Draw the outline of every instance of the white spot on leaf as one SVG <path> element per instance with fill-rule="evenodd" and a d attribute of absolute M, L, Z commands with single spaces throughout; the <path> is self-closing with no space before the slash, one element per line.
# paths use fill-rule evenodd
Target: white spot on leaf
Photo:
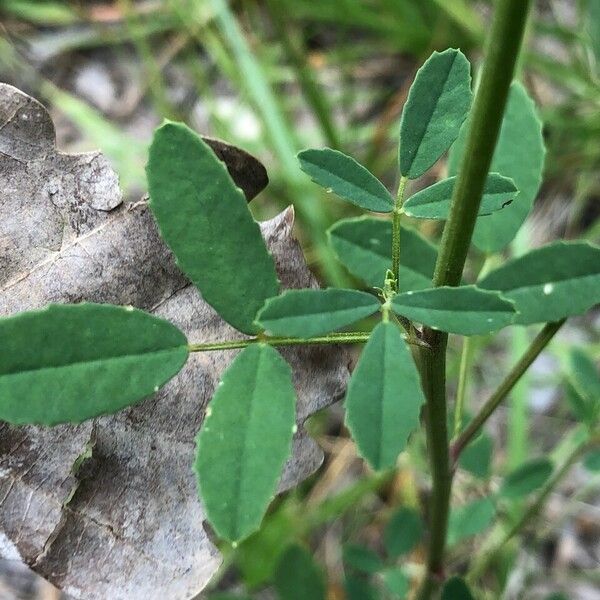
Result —
<path fill-rule="evenodd" d="M 548 283 L 544 285 L 543 289 L 543 293 L 546 295 L 548 295 L 552 293 L 554 288 L 553 284 L 549 283 Z"/>

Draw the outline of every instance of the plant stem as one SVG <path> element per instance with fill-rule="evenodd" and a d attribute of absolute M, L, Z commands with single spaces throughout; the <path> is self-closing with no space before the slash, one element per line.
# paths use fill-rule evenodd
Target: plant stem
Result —
<path fill-rule="evenodd" d="M 470 120 L 465 148 L 452 198 L 450 212 L 443 234 L 433 280 L 434 286 L 459 285 L 471 240 L 484 187 L 502 122 L 510 85 L 520 48 L 531 0 L 499 0 L 487 44 L 485 61 Z M 429 513 L 430 527 L 426 572 L 417 599 L 424 600 L 430 598 L 443 580 L 443 564 L 452 478 L 449 458 L 445 380 L 447 334 L 425 329 L 424 338 L 431 346 L 431 352 L 422 352 L 422 374 L 427 402 L 426 407 L 426 429 L 432 476 L 432 495 Z"/>
<path fill-rule="evenodd" d="M 465 429 L 458 437 L 452 445 L 452 458 L 455 462 L 462 451 L 477 434 L 482 426 L 505 398 L 542 351 L 552 339 L 564 323 L 566 319 L 546 324 L 530 345 L 519 361 L 514 366 L 496 390 L 484 404 L 478 413 L 469 423 Z"/>
<path fill-rule="evenodd" d="M 339 333 L 331 333 L 326 335 L 307 338 L 287 337 L 273 337 L 264 335 L 252 338 L 245 338 L 226 341 L 199 343 L 189 344 L 187 349 L 191 352 L 198 352 L 217 351 L 244 348 L 252 344 L 259 343 L 265 343 L 275 347 L 282 346 L 315 345 L 338 344 L 358 344 L 367 342 L 371 333 L 368 332 L 343 332 Z M 416 345 L 425 348 L 429 348 L 425 341 L 409 336 L 403 336 L 407 343 Z"/>
<path fill-rule="evenodd" d="M 396 284 L 396 292 L 399 288 L 400 249 L 401 216 L 407 178 L 403 176 L 400 180 L 393 213 L 392 234 L 392 271 Z"/>

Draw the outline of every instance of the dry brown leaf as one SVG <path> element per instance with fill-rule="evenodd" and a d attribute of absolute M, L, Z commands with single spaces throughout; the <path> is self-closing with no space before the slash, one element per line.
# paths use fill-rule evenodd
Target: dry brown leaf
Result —
<path fill-rule="evenodd" d="M 90 600 L 186 599 L 202 591 L 221 561 L 203 528 L 204 512 L 198 500 L 192 469 L 194 437 L 202 422 L 205 409 L 222 372 L 236 353 L 232 351 L 193 355 L 182 372 L 161 391 L 136 407 L 80 425 L 51 428 L 13 427 L 0 422 L 0 558 L 21 560 L 74 598 Z M 57 302 L 95 301 L 134 305 L 173 321 L 194 342 L 240 337 L 202 299 L 177 268 L 169 249 L 163 244 L 145 202 L 124 206 L 116 176 L 101 153 L 70 155 L 56 152 L 54 127 L 44 106 L 10 85 L 0 84 L 0 316 Z M 283 353 L 292 365 L 298 398 L 297 424 L 301 425 L 309 415 L 342 397 L 348 376 L 348 359 L 342 347 L 287 348 Z M 284 288 L 317 286 L 292 235 L 293 209 L 289 209 L 261 226 Z M 323 453 L 300 427 L 280 485 L 281 491 L 295 485 L 318 467 Z M 262 188 L 260 169 L 243 180 L 244 158 L 233 150 L 243 177 L 236 179 L 250 198 Z"/>

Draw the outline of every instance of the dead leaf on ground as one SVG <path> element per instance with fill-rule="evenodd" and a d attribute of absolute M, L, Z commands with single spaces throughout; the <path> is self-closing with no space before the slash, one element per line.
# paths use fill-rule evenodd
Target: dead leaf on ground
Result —
<path fill-rule="evenodd" d="M 220 556 L 203 529 L 204 515 L 191 469 L 195 436 L 216 383 L 236 352 L 194 354 L 182 372 L 161 391 L 134 408 L 76 426 L 62 426 L 54 428 L 12 427 L 0 421 L 0 558 L 20 560 L 74 598 L 123 600 L 190 599 L 203 589 L 220 564 Z M 54 128 L 46 109 L 35 100 L 9 85 L 0 84 L 0 316 L 57 302 L 95 301 L 137 306 L 175 322 L 194 342 L 240 337 L 202 299 L 177 268 L 169 249 L 163 244 L 145 202 L 124 205 L 116 176 L 100 152 L 72 155 L 56 152 Z M 348 376 L 347 355 L 340 346 L 284 349 L 292 366 L 298 398 L 298 423 L 342 396 Z M 284 287 L 317 286 L 292 233 L 293 209 L 289 209 L 261 225 Z M 322 461 L 322 452 L 300 427 L 279 488 L 288 489 L 313 472 Z M 257 174 L 235 179 L 250 198 L 264 186 L 258 166 Z"/>

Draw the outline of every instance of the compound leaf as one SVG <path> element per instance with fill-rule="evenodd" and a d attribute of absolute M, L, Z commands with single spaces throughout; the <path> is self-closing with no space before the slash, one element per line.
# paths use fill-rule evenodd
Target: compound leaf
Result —
<path fill-rule="evenodd" d="M 600 302 L 600 248 L 584 242 L 555 242 L 532 251 L 522 256 L 509 261 L 480 280 L 478 286 L 485 289 L 500 291 L 505 298 L 513 301 L 518 312 L 514 323 L 525 325 L 541 322 L 553 322 L 569 316 L 580 314 Z"/>
<path fill-rule="evenodd" d="M 254 322 L 257 313 L 266 299 L 277 295 L 279 286 L 273 259 L 267 250 L 258 225 L 252 217 L 243 193 L 234 183 L 224 164 L 218 159 L 211 148 L 194 132 L 183 124 L 167 122 L 156 130 L 150 150 L 147 172 L 151 208 L 163 238 L 175 254 L 178 265 L 200 291 L 204 299 L 230 324 L 244 333 L 253 334 L 259 332 Z"/>
<path fill-rule="evenodd" d="M 367 217 L 358 217 L 339 221 L 330 228 L 328 232 L 330 243 L 337 257 L 351 273 L 373 287 L 382 287 L 384 282 L 387 270 L 391 267 L 392 225 L 390 221 Z M 437 249 L 413 229 L 402 227 L 400 239 L 401 248 L 400 255 L 400 291 L 430 288 L 437 257 Z"/>
<path fill-rule="evenodd" d="M 463 335 L 480 335 L 495 331 L 511 323 L 515 315 L 513 304 L 506 300 L 498 293 L 492 293 L 470 285 L 459 287 L 441 287 L 418 291 L 401 293 L 393 298 L 392 309 L 398 314 L 438 330 Z"/>
<path fill-rule="evenodd" d="M 444 220 L 448 218 L 453 190 L 457 177 L 450 177 L 418 192 L 406 200 L 403 206 L 403 212 L 413 218 Z M 489 215 L 504 208 L 509 205 L 518 193 L 516 186 L 512 180 L 497 173 L 490 173 L 487 178 L 478 214 L 480 216 Z"/>
<path fill-rule="evenodd" d="M 44 309 L 26 312 L 0 320 L 0 419 L 16 424 L 36 424 L 53 425 L 70 422 L 75 423 L 101 415 L 115 412 L 140 401 L 155 392 L 178 372 L 187 361 L 188 352 L 186 336 L 172 324 L 131 307 L 83 303 L 76 305 L 51 305 Z"/>
<path fill-rule="evenodd" d="M 383 184 L 363 166 L 352 158 L 336 150 L 326 149 L 311 149 L 300 152 L 298 156 L 302 170 L 310 176 L 314 182 L 323 187 L 328 191 L 333 192 L 341 198 L 366 210 L 385 213 L 393 211 L 394 201 L 390 194 Z"/>
<path fill-rule="evenodd" d="M 374 328 L 350 380 L 346 397 L 346 423 L 358 447 L 359 452 L 376 471 L 394 466 L 399 453 L 405 448 L 408 436 L 418 425 L 420 408 L 424 401 L 419 376 L 410 351 L 398 328 L 390 322 L 381 322 Z"/>
<path fill-rule="evenodd" d="M 281 336 L 310 337 L 331 332 L 369 316 L 378 311 L 381 305 L 378 299 L 369 293 L 353 290 L 329 288 L 331 289 L 312 289 L 288 290 L 281 295 L 267 301 L 264 308 L 260 311 L 257 320 L 271 335 Z"/>
<path fill-rule="evenodd" d="M 399 153 L 400 171 L 402 175 L 411 179 L 417 178 L 430 168 L 451 145 L 458 136 L 460 128 L 468 113 L 472 101 L 470 66 L 468 60 L 458 49 L 448 49 L 440 53 L 434 52 L 418 71 L 412 85 L 402 114 Z"/>
<path fill-rule="evenodd" d="M 501 211 L 477 220 L 473 236 L 473 244 L 482 251 L 488 253 L 497 252 L 506 246 L 514 237 L 529 213 L 541 184 L 545 153 L 542 131 L 542 124 L 537 114 L 533 100 L 529 97 L 525 88 L 519 82 L 514 82 L 511 87 L 501 129 L 490 169 L 512 179 L 520 192 L 512 203 Z M 449 170 L 452 175 L 457 173 L 464 149 L 468 127 L 468 120 L 463 126 L 459 136 L 450 153 Z"/>
<path fill-rule="evenodd" d="M 197 439 L 197 449 L 195 465 L 199 488 L 209 521 L 220 536 L 231 541 L 243 539 L 258 528 L 268 505 L 275 493 L 284 463 L 290 452 L 295 423 L 295 395 L 290 368 L 276 350 L 265 344 L 254 344 L 243 350 L 234 360 L 225 373 L 207 410 L 206 418 Z"/>
<path fill-rule="evenodd" d="M 304 547 L 297 545 L 292 545 L 282 555 L 275 569 L 274 582 L 275 587 L 281 600 L 326 600 L 326 588 L 323 574 L 311 555 Z"/>
<path fill-rule="evenodd" d="M 527 461 L 508 474 L 505 478 L 498 493 L 502 497 L 512 499 L 519 499 L 524 497 L 539 488 L 546 482 L 553 472 L 553 463 L 545 457 L 541 457 Z"/>

